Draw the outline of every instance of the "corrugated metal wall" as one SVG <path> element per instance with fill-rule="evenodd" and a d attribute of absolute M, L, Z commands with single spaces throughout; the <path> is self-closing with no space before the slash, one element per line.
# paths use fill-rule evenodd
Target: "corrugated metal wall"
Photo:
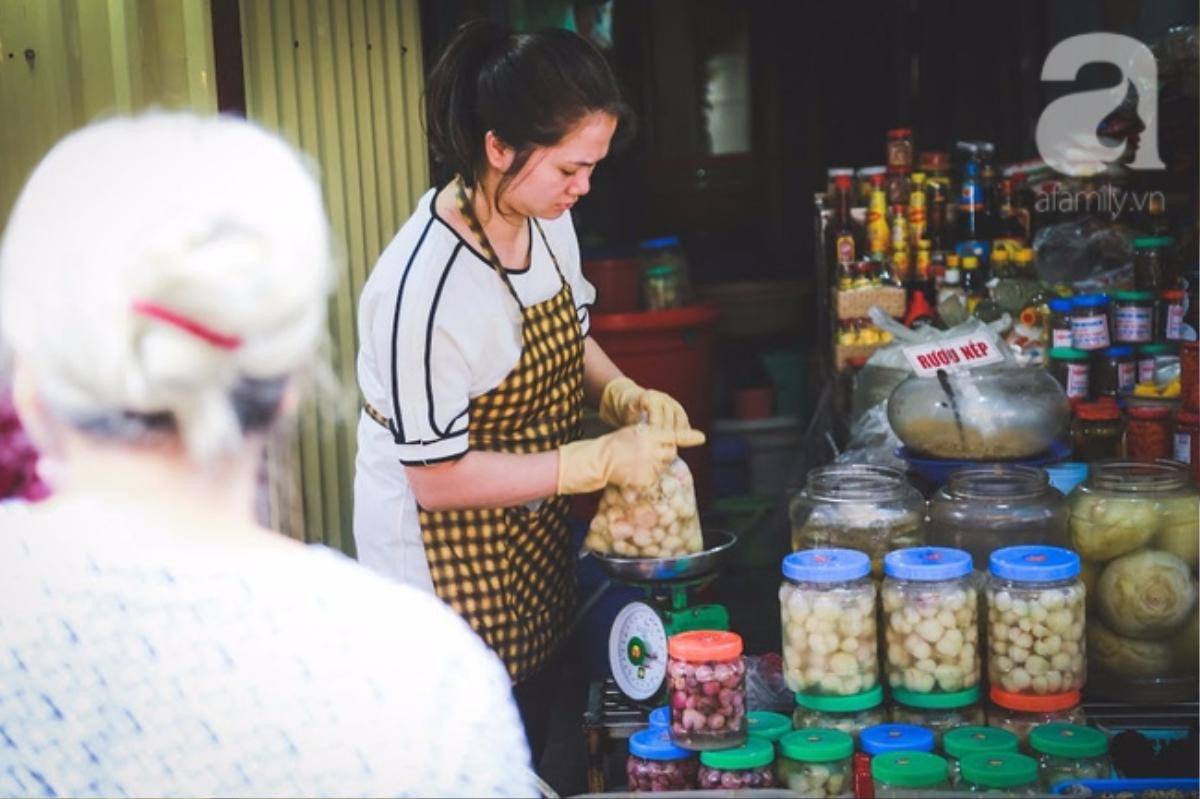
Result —
<path fill-rule="evenodd" d="M 355 391 L 356 303 L 370 267 L 429 185 L 427 146 L 419 119 L 423 77 L 418 0 L 240 0 L 247 115 L 282 134 L 317 161 L 333 226 L 345 249 L 345 264 L 330 309 L 331 363 L 338 382 L 347 394 Z M 272 523 L 292 536 L 353 552 L 351 521 L 356 401 L 344 402 L 311 402 L 303 409 L 298 432 L 288 441 L 274 445 Z"/>
<path fill-rule="evenodd" d="M 136 111 L 149 106 L 214 111 L 217 104 L 213 79 L 213 47 L 209 0 L 0 0 L 0 224 L 6 219 L 12 204 L 34 166 L 60 137 L 102 115 Z"/>

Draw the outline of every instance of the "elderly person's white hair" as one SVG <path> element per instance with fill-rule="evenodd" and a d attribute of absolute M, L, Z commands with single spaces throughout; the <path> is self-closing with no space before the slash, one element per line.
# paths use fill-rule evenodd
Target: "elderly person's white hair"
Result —
<path fill-rule="evenodd" d="M 61 140 L 36 168 L 14 207 L 0 250 L 0 336 L 29 373 L 42 404 L 57 419 L 85 430 L 129 437 L 159 426 L 177 430 L 192 457 L 202 461 L 238 449 L 246 433 L 273 419 L 287 379 L 312 361 L 325 328 L 326 297 L 332 281 L 331 237 L 318 185 L 305 161 L 279 137 L 240 119 L 152 113 L 93 124 Z"/>

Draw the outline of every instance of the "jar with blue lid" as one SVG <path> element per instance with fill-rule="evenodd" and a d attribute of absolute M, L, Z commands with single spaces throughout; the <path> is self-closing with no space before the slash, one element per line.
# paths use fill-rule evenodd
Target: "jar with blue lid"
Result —
<path fill-rule="evenodd" d="M 919 725 L 888 723 L 864 729 L 860 736 L 860 746 L 863 751 L 873 756 L 890 752 L 905 751 L 932 752 L 935 745 L 935 737 L 932 731 Z"/>
<path fill-rule="evenodd" d="M 813 696 L 851 696 L 873 689 L 878 683 L 876 620 L 876 588 L 870 577 L 871 561 L 865 553 L 849 549 L 813 549 L 795 552 L 784 558 L 782 566 L 783 578 L 779 592 L 781 612 L 783 653 L 786 683 L 791 690 Z"/>
<path fill-rule="evenodd" d="M 695 754 L 678 746 L 671 740 L 668 728 L 653 726 L 634 733 L 629 740 L 629 754 L 626 766 L 629 788 L 634 791 L 657 792 L 696 789 L 699 763 Z"/>
<path fill-rule="evenodd" d="M 1072 341 L 1071 346 L 1075 349 L 1087 351 L 1103 350 L 1111 345 L 1109 318 L 1109 296 L 1104 294 L 1076 296 L 1072 301 L 1072 315 L 1071 319 Z"/>
<path fill-rule="evenodd" d="M 1086 679 L 1084 632 L 1085 620 L 1085 588 L 1080 576 L 1080 558 L 1074 551 L 1051 546 L 1016 546 L 996 550 L 990 557 L 987 591 L 989 660 L 988 674 L 992 700 L 1001 706 L 1012 707 L 1023 697 L 1045 697 L 1076 692 L 1082 688 Z"/>
<path fill-rule="evenodd" d="M 797 705 L 792 718 L 794 729 L 824 728 L 836 729 L 850 735 L 857 741 L 862 729 L 888 722 L 888 716 L 883 703 L 884 695 L 882 684 L 877 684 L 873 689 L 862 693 L 848 696 L 826 696 L 797 693 L 794 697 Z"/>
<path fill-rule="evenodd" d="M 963 550 L 946 547 L 918 547 L 889 552 L 885 558 L 885 577 L 880 591 L 885 629 L 888 682 L 895 701 L 911 705 L 930 694 L 956 694 L 978 687 L 981 675 L 978 639 L 977 595 L 973 582 L 973 561 L 971 555 Z"/>

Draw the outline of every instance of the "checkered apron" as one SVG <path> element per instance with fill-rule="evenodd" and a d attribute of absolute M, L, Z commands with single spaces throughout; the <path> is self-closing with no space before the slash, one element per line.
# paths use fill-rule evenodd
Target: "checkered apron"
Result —
<path fill-rule="evenodd" d="M 535 674 L 565 637 L 575 599 L 575 585 L 567 525 L 568 497 L 555 495 L 535 507 L 469 509 L 433 512 L 418 508 L 422 538 L 435 590 L 441 599 L 458 612 L 503 660 L 515 684 Z M 457 187 L 459 206 L 492 265 L 521 308 L 522 350 L 517 365 L 497 387 L 469 402 L 469 444 L 472 450 L 525 454 L 549 451 L 580 437 L 583 395 L 583 340 L 572 293 L 540 225 L 533 221 L 561 280 L 563 288 L 550 299 L 525 308 L 478 223 L 459 180 Z"/>

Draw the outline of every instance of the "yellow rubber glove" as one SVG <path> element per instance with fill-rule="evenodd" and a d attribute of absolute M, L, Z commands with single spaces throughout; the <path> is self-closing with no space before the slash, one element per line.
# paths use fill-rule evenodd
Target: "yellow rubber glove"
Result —
<path fill-rule="evenodd" d="M 620 377 L 609 382 L 602 393 L 599 409 L 600 418 L 612 426 L 620 427 L 644 421 L 653 427 L 681 430 L 690 429 L 688 417 L 682 405 L 668 394 L 656 390 L 642 388 L 628 377 Z"/>
<path fill-rule="evenodd" d="M 678 447 L 697 446 L 704 443 L 705 437 L 701 431 L 691 429 L 680 431 L 656 428 L 641 424 L 626 427 L 599 437 L 572 442 L 559 448 L 557 494 L 586 493 L 599 490 L 610 484 L 643 488 L 653 485 L 676 457 Z"/>

